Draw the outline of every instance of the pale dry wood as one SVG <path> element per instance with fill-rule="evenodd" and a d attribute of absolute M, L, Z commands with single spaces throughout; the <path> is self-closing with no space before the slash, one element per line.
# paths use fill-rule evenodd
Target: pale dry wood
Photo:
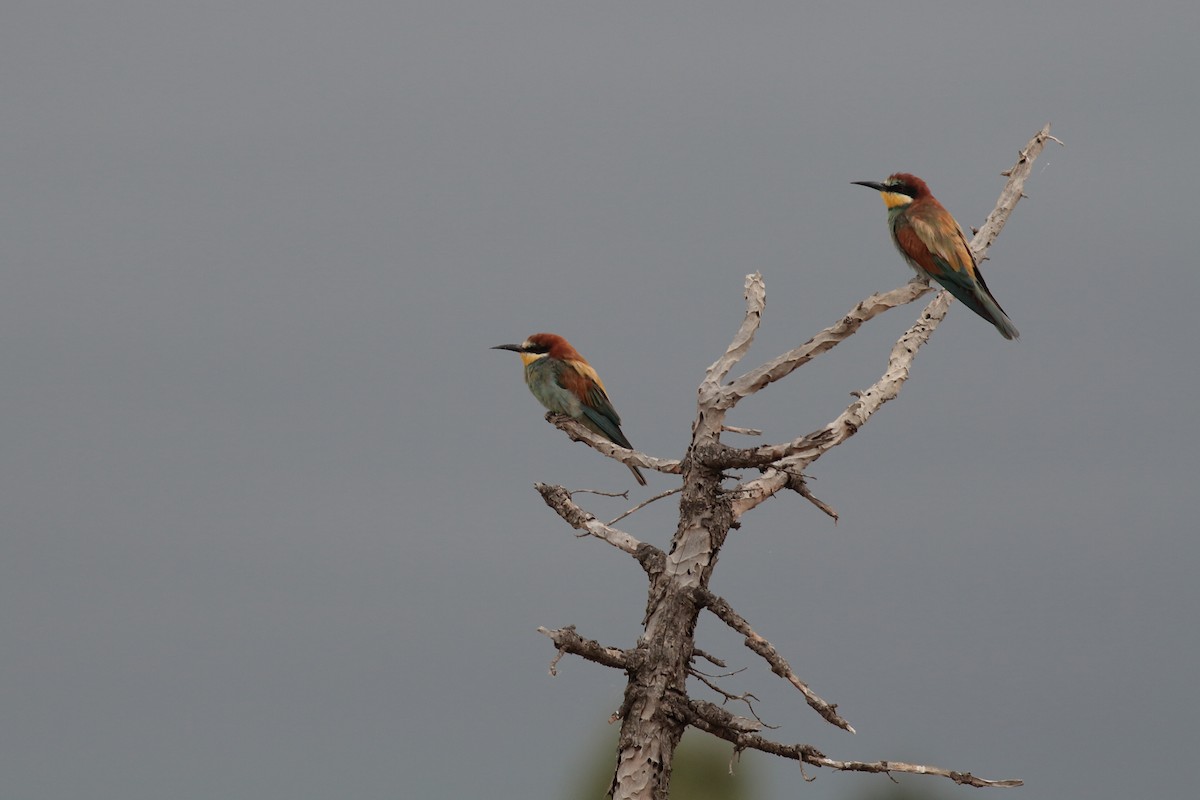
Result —
<path fill-rule="evenodd" d="M 625 552 L 636 557 L 644 555 L 647 550 L 661 552 L 651 546 L 641 542 L 631 535 L 599 521 L 594 515 L 584 510 L 573 501 L 566 489 L 560 486 L 535 483 L 535 487 L 549 506 L 572 527 L 600 539 Z"/>
<path fill-rule="evenodd" d="M 945 777 L 961 785 L 983 788 L 1013 788 L 1023 786 L 1024 782 L 1019 779 L 991 780 L 980 778 L 968 772 L 950 770 L 935 766 L 896 761 L 882 761 L 868 762 L 830 758 L 813 746 L 801 744 L 785 745 L 765 738 L 745 729 L 728 711 L 710 703 L 679 698 L 675 702 L 675 711 L 687 719 L 689 724 L 732 743 L 739 749 L 752 749 L 778 756 L 793 759 L 805 764 L 837 770 L 886 774 L 903 773 Z"/>
<path fill-rule="evenodd" d="M 872 296 L 861 302 L 844 317 L 804 344 L 745 374 L 724 387 L 718 406 L 729 409 L 743 398 L 786 376 L 821 353 L 826 352 L 851 335 L 866 321 L 889 309 L 912 301 L 931 290 L 929 284 L 921 279 L 913 279 L 902 287 Z M 1031 172 L 1033 163 L 1048 141 L 1059 141 L 1050 135 L 1047 123 L 1020 152 L 1017 163 L 1004 173 L 1008 179 L 993 210 L 971 241 L 970 246 L 977 259 L 982 261 L 1022 197 L 1025 182 Z M 944 316 L 952 297 L 944 291 L 939 291 L 913 327 L 897 343 L 897 347 L 909 340 L 919 348 Z M 812 445 L 811 434 L 787 443 L 763 446 L 752 450 L 758 465 L 799 454 Z M 845 440 L 841 438 L 832 444 L 826 442 L 825 451 Z M 914 333 L 926 327 L 923 338 L 914 337 Z M 908 360 L 915 358 L 915 351 Z"/>
<path fill-rule="evenodd" d="M 744 295 L 746 302 L 746 313 L 742 324 L 724 354 L 709 367 L 699 389 L 701 400 L 719 394 L 721 384 L 731 370 L 747 353 L 761 324 L 762 315 L 765 309 L 765 284 L 760 273 L 756 272 L 745 277 Z"/>
<path fill-rule="evenodd" d="M 835 525 L 840 519 L 839 514 L 832 506 L 813 495 L 802 475 L 792 475 L 791 488 L 834 520 Z"/>
<path fill-rule="evenodd" d="M 733 514 L 738 518 L 790 484 L 795 476 L 827 452 L 853 436 L 880 407 L 897 396 L 908 377 L 912 362 L 948 309 L 948 304 L 940 302 L 940 297 L 932 302 L 914 325 L 900 337 L 889 355 L 888 368 L 877 382 L 864 391 L 856 393 L 857 397 L 839 416 L 824 428 L 785 445 L 757 449 L 779 457 L 763 475 L 736 487 L 737 496 L 733 503 Z"/>
<path fill-rule="evenodd" d="M 853 393 L 855 398 L 837 418 L 819 430 L 787 442 L 745 449 L 730 448 L 719 441 L 722 431 L 744 432 L 724 425 L 725 415 L 737 402 L 784 377 L 849 337 L 864 323 L 887 310 L 912 301 L 932 290 L 926 282 L 916 279 L 894 290 L 872 295 L 808 342 L 726 383 L 730 371 L 745 357 L 759 328 L 765 306 L 765 286 L 759 273 L 746 276 L 744 320 L 723 355 L 709 367 L 700 386 L 690 448 L 683 460 L 658 459 L 611 444 L 568 418 L 548 414 L 547 418 L 574 439 L 626 464 L 682 476 L 679 525 L 666 553 L 600 521 L 577 505 L 563 488 L 537 484 L 543 499 L 572 526 L 637 557 L 650 579 L 646 617 L 635 649 L 606 648 L 577 636 L 571 628 L 543 632 L 555 639 L 559 657 L 567 651 L 626 671 L 629 677 L 623 704 L 614 717 L 622 722 L 611 794 L 618 800 L 667 800 L 673 755 L 683 730 L 690 724 L 734 743 L 737 750 L 752 748 L 834 770 L 939 775 L 970 786 L 1020 786 L 1020 780 L 988 781 L 967 773 L 903 762 L 835 761 L 809 745 L 784 745 L 756 735 L 757 726 L 709 703 L 688 699 L 686 686 L 696 652 L 692 635 L 700 610 L 706 607 L 745 637 L 745 643 L 802 693 L 808 703 L 832 724 L 854 731 L 832 706 L 813 693 L 771 644 L 756 633 L 728 604 L 708 591 L 708 582 L 725 537 L 743 514 L 786 487 L 797 492 L 836 520 L 836 511 L 808 491 L 803 469 L 855 434 L 881 406 L 900 394 L 914 359 L 946 313 L 950 296 L 940 291 L 892 349 L 884 374 L 868 389 Z M 981 260 L 1020 198 L 1034 159 L 1051 138 L 1047 125 L 1023 150 L 995 209 L 970 243 Z M 758 468 L 763 474 L 729 489 L 723 487 L 726 469 Z"/>
<path fill-rule="evenodd" d="M 682 470 L 680 460 L 655 458 L 639 451 L 624 448 L 589 430 L 576 420 L 566 415 L 549 412 L 545 415 L 546 420 L 564 432 L 574 441 L 586 444 L 602 454 L 627 465 L 653 470 L 668 474 L 679 474 Z"/>
<path fill-rule="evenodd" d="M 724 425 L 725 410 L 718 401 L 723 392 L 722 383 L 730 371 L 748 351 L 760 326 L 765 305 L 765 283 L 758 272 L 746 276 L 744 290 L 746 309 L 743 321 L 726 350 L 719 359 L 708 368 L 698 390 L 697 415 L 693 424 L 692 435 L 693 448 L 709 447 L 717 443 Z"/>
<path fill-rule="evenodd" d="M 910 328 L 898 340 L 891 351 L 887 369 L 878 381 L 859 395 L 837 418 L 822 429 L 782 444 L 766 445 L 746 451 L 747 460 L 761 466 L 770 465 L 763 475 L 736 487 L 739 494 L 733 505 L 736 519 L 789 485 L 792 474 L 798 474 L 827 452 L 855 434 L 883 404 L 898 396 L 918 352 L 947 313 L 952 298 L 946 291 L 939 291 Z M 1008 179 L 992 212 L 972 240 L 970 246 L 977 259 L 982 260 L 1024 193 L 1024 184 L 1031 171 L 1033 162 L 1052 138 L 1047 123 L 1020 152 L 1017 163 L 1006 172 Z M 725 388 L 732 394 L 723 401 L 731 405 L 810 360 L 807 344 L 749 373 Z M 844 319 L 810 341 L 831 337 L 839 341 L 854 332 L 842 333 L 846 327 Z M 929 289 L 923 281 L 915 280 L 894 291 L 903 294 L 913 291 L 912 300 Z"/>
<path fill-rule="evenodd" d="M 866 322 L 891 309 L 911 302 L 930 291 L 928 283 L 914 280 L 898 288 L 872 295 L 859 302 L 839 320 L 803 344 L 746 373 L 721 389 L 715 402 L 716 408 L 729 409 L 746 397 L 785 377 L 823 353 L 827 352 L 855 333 Z"/>
<path fill-rule="evenodd" d="M 1001 231 L 1021 198 L 1026 196 L 1023 191 L 1024 184 L 1031 173 L 1033 163 L 1040 154 L 1048 141 L 1053 141 L 1063 146 L 1063 142 L 1050 134 L 1050 125 L 1048 122 L 1019 153 L 1016 164 L 1001 174 L 1009 179 L 995 207 L 985 222 L 972 239 L 971 248 L 980 262 L 986 257 L 986 253 Z"/>
<path fill-rule="evenodd" d="M 760 429 L 741 427 L 726 424 L 722 426 L 722 431 L 743 435 L 752 436 L 759 436 L 763 435 L 763 431 Z"/>
<path fill-rule="evenodd" d="M 786 680 L 801 692 L 810 706 L 829 722 L 851 733 L 856 732 L 849 722 L 838 714 L 836 704 L 830 704 L 814 693 L 804 681 L 802 681 L 775 647 L 753 630 L 747 621 L 733 610 L 726 600 L 705 590 L 701 595 L 705 607 L 730 627 L 745 637 L 744 642 L 747 647 L 765 660 L 773 672 Z"/>

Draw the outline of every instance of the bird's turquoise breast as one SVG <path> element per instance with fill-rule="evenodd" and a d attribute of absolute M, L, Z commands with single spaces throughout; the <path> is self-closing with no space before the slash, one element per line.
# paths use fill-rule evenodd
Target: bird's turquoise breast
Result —
<path fill-rule="evenodd" d="M 531 392 L 545 408 L 551 411 L 578 418 L 582 415 L 582 406 L 578 398 L 561 386 L 558 380 L 559 372 L 564 366 L 560 363 L 549 358 L 540 358 L 525 366 L 526 382 Z"/>

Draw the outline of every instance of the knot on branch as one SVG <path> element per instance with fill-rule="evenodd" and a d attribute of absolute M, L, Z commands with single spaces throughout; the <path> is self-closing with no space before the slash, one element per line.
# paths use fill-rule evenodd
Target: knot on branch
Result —
<path fill-rule="evenodd" d="M 649 577 L 653 579 L 664 571 L 666 558 L 665 553 L 657 547 L 646 543 L 641 543 L 633 554 Z"/>

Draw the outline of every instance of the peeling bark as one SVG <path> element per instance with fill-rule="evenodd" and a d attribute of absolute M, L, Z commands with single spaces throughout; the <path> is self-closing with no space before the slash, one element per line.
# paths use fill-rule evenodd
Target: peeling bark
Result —
<path fill-rule="evenodd" d="M 744 398 L 765 388 L 844 341 L 875 316 L 927 294 L 932 288 L 920 279 L 864 299 L 839 320 L 798 347 L 730 381 L 728 376 L 750 349 L 765 311 L 765 284 L 757 272 L 745 278 L 745 318 L 725 352 L 708 369 L 700 385 L 691 443 L 682 460 L 660 459 L 611 444 L 567 418 L 550 414 L 547 419 L 575 439 L 625 464 L 682 476 L 679 524 L 666 553 L 612 526 L 646 502 L 606 525 L 580 507 L 562 486 L 536 485 L 543 498 L 569 525 L 634 557 L 649 577 L 649 589 L 642 633 L 633 649 L 623 650 L 583 638 L 570 627 L 552 631 L 540 628 L 558 648 L 550 672 L 566 652 L 626 672 L 629 678 L 618 717 L 621 721 L 617 760 L 610 793 L 618 800 L 667 800 L 674 752 L 685 729 L 690 725 L 733 743 L 736 750 L 756 749 L 805 764 L 842 771 L 930 774 L 977 787 L 1019 787 L 1021 780 L 986 781 L 967 772 L 895 761 L 862 762 L 831 759 L 811 745 L 783 745 L 760 736 L 757 722 L 688 696 L 687 679 L 694 675 L 727 699 L 750 701 L 752 695 L 727 693 L 694 669 L 693 658 L 698 655 L 715 664 L 721 661 L 694 649 L 694 632 L 701 611 L 707 610 L 742 636 L 747 647 L 766 662 L 774 673 L 790 683 L 825 720 L 853 734 L 854 728 L 801 680 L 781 654 L 723 599 L 708 591 L 709 579 L 731 528 L 738 526 L 743 515 L 783 489 L 794 490 L 836 520 L 837 512 L 809 492 L 803 470 L 862 429 L 882 406 L 898 396 L 908 378 L 912 362 L 947 312 L 950 296 L 940 291 L 893 347 L 883 374 L 823 428 L 787 442 L 748 448 L 731 448 L 720 441 L 722 432 L 757 433 L 724 425 L 726 413 Z M 981 261 L 1021 197 L 1033 163 L 1051 136 L 1047 124 L 1022 150 L 993 211 L 970 245 Z M 725 470 L 756 469 L 761 474 L 727 488 Z"/>

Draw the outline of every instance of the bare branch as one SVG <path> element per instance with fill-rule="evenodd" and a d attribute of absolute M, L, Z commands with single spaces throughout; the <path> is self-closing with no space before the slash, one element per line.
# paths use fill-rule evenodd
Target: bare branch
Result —
<path fill-rule="evenodd" d="M 758 697 L 748 691 L 741 694 L 733 694 L 721 688 L 707 676 L 695 670 L 689 670 L 690 674 L 710 688 L 710 689 L 724 698 L 722 702 L 737 701 L 745 703 L 757 724 L 752 728 L 746 730 L 761 730 L 765 725 L 754 709 L 752 701 L 759 701 Z"/>
<path fill-rule="evenodd" d="M 746 646 L 766 660 L 772 671 L 789 682 L 801 692 L 810 706 L 829 722 L 851 733 L 856 733 L 855 729 L 836 712 L 837 704 L 829 704 L 817 695 L 797 676 L 788 663 L 778 652 L 773 645 L 754 631 L 746 620 L 734 611 L 727 601 L 705 589 L 698 593 L 704 605 L 730 627 L 744 636 Z"/>
<path fill-rule="evenodd" d="M 717 674 L 713 674 L 705 672 L 696 667 L 693 663 L 689 668 L 689 673 L 696 675 L 701 675 L 707 678 L 717 679 L 718 678 L 728 678 L 746 671 L 748 667 L 742 667 L 737 669 L 729 670 L 725 672 Z"/>
<path fill-rule="evenodd" d="M 721 727 L 739 734 L 756 733 L 764 727 L 762 722 L 756 716 L 753 720 L 735 715 L 723 708 L 707 701 L 693 700 L 688 702 L 691 711 L 701 718 L 710 720 L 717 719 L 721 720 Z"/>
<path fill-rule="evenodd" d="M 709 367 L 698 389 L 697 417 L 693 424 L 693 444 L 708 444 L 717 442 L 723 426 L 725 412 L 717 404 L 722 392 L 721 384 L 730 371 L 747 352 L 761 323 L 762 314 L 765 307 L 765 286 L 761 274 L 757 272 L 746 276 L 745 285 L 746 313 L 742 323 L 725 353 Z"/>
<path fill-rule="evenodd" d="M 610 526 L 640 510 L 650 504 L 656 501 L 677 493 L 681 491 L 680 486 L 672 489 L 664 491 L 636 505 L 612 520 L 608 524 Z"/>
<path fill-rule="evenodd" d="M 749 349 L 760 325 L 765 305 L 765 286 L 761 274 L 757 272 L 746 276 L 744 296 L 746 300 L 746 313 L 742 324 L 725 353 L 709 367 L 700 388 L 700 392 L 702 399 L 715 393 L 730 371 L 741 359 Z"/>
<path fill-rule="evenodd" d="M 596 537 L 633 556 L 643 563 L 643 567 L 649 569 L 651 562 L 660 563 L 665 557 L 661 550 L 640 541 L 625 532 L 600 522 L 590 513 L 585 511 L 572 500 L 569 493 L 562 486 L 535 483 L 535 487 L 549 506 L 574 528 Z"/>
<path fill-rule="evenodd" d="M 761 436 L 764 432 L 760 429 L 750 428 L 726 425 L 722 425 L 722 431 L 743 435 L 752 436 Z"/>
<path fill-rule="evenodd" d="M 675 710 L 691 725 L 732 743 L 739 749 L 753 749 L 811 765 L 837 770 L 886 774 L 901 773 L 930 775 L 948 778 L 958 784 L 982 788 L 1010 788 L 1022 786 L 1024 782 L 1018 779 L 990 780 L 979 778 L 969 772 L 955 771 L 933 766 L 894 761 L 869 762 L 831 759 L 814 747 L 802 744 L 784 745 L 744 730 L 738 718 L 719 706 L 701 701 L 688 701 L 678 697 L 675 701 Z"/>
<path fill-rule="evenodd" d="M 614 492 L 601 490 L 589 489 L 573 489 L 568 492 L 572 497 L 577 494 L 592 494 L 604 497 L 619 497 L 627 500 L 629 497 L 629 491 Z"/>
<path fill-rule="evenodd" d="M 834 520 L 835 526 L 839 520 L 839 515 L 833 507 L 816 497 L 808 487 L 806 477 L 802 474 L 798 473 L 794 473 L 790 475 L 788 487 L 799 494 Z"/>
<path fill-rule="evenodd" d="M 553 659 L 552 659 L 548 669 L 549 674 L 553 677 L 557 677 L 557 664 L 566 653 L 566 651 L 562 649 L 558 649 Z"/>
<path fill-rule="evenodd" d="M 1063 145 L 1061 141 L 1050 135 L 1050 126 L 1048 122 L 1029 142 L 1019 153 L 1016 164 L 1001 174 L 1009 178 L 992 212 L 971 241 L 971 248 L 978 259 L 982 259 L 1003 228 L 1019 200 L 1024 196 L 1024 185 L 1032 170 L 1033 163 L 1043 150 L 1047 141 L 1051 140 Z"/>
<path fill-rule="evenodd" d="M 839 445 L 856 433 L 882 405 L 897 396 L 908 376 L 913 360 L 947 312 L 951 298 L 947 292 L 941 290 L 926 307 L 916 322 L 897 342 L 890 354 L 888 368 L 880 379 L 867 390 L 857 393 L 857 399 L 836 419 L 821 430 L 801 437 L 789 443 L 765 446 L 744 451 L 748 462 L 772 466 L 762 476 L 737 487 L 733 508 L 735 519 L 789 485 L 792 473 L 799 473 L 831 449 Z M 1021 151 L 1018 162 L 1008 171 L 1009 178 L 994 209 L 971 243 L 972 251 L 981 260 L 1018 203 L 1033 162 L 1050 137 L 1048 124 Z M 726 391 L 733 392 L 741 386 L 740 381 L 760 372 L 756 371 L 730 384 Z M 752 380 L 746 391 L 757 391 L 756 384 Z M 769 382 L 765 375 L 759 375 L 758 381 Z"/>
<path fill-rule="evenodd" d="M 702 658 L 714 665 L 723 669 L 728 669 L 727 664 L 722 660 L 712 655 L 697 647 L 693 647 L 693 656 Z"/>
<path fill-rule="evenodd" d="M 1025 781 L 1018 779 L 991 780 L 979 778 L 968 772 L 950 770 L 930 765 L 923 765 L 897 761 L 884 761 L 870 762 L 837 760 L 823 757 L 817 765 L 831 768 L 841 771 L 850 771 L 891 774 L 896 772 L 903 773 L 939 776 L 948 778 L 957 784 L 981 788 L 1013 788 L 1023 786 Z"/>
<path fill-rule="evenodd" d="M 746 316 L 725 352 L 709 368 L 700 384 L 690 446 L 682 461 L 659 459 L 614 445 L 567 418 L 549 414 L 547 419 L 578 441 L 628 465 L 682 476 L 679 522 L 667 553 L 637 540 L 612 525 L 647 504 L 642 503 L 607 525 L 581 509 L 561 486 L 536 485 L 546 502 L 574 528 L 635 556 L 651 580 L 638 648 L 624 651 L 579 638 L 572 629 L 542 632 L 554 639 L 559 650 L 551 669 L 566 651 L 627 672 L 628 682 L 619 713 L 621 728 L 611 793 L 615 800 L 666 800 L 675 749 L 689 723 L 734 743 L 736 755 L 748 747 L 795 759 L 799 764 L 862 772 L 932 774 L 973 786 L 1019 786 L 1020 780 L 991 781 L 933 766 L 885 761 L 870 762 L 833 760 L 809 745 L 784 745 L 759 736 L 760 722 L 733 715 L 716 705 L 688 699 L 688 677 L 695 677 L 727 700 L 743 699 L 754 714 L 753 695 L 729 693 L 694 665 L 697 658 L 720 661 L 696 649 L 693 634 L 700 613 L 706 608 L 745 638 L 743 642 L 804 696 L 808 704 L 830 723 L 853 733 L 854 728 L 804 683 L 778 651 L 708 587 L 719 552 L 744 513 L 787 487 L 801 495 L 837 521 L 837 511 L 809 491 L 804 470 L 828 451 L 849 439 L 887 402 L 899 395 L 915 358 L 947 312 L 951 297 L 939 291 L 892 348 L 883 374 L 867 389 L 851 393 L 855 399 L 828 425 L 791 441 L 736 449 L 721 443 L 722 432 L 759 435 L 758 431 L 725 425 L 725 415 L 742 399 L 783 378 L 855 333 L 864 323 L 887 310 L 929 294 L 931 287 L 922 279 L 864 299 L 845 316 L 806 343 L 731 381 L 727 377 L 746 355 L 759 329 L 766 300 L 762 276 L 756 273 L 745 278 Z M 980 261 L 1020 199 L 1033 161 L 1051 138 L 1048 125 L 1023 149 L 996 206 L 973 240 L 972 250 Z M 724 487 L 730 469 L 759 469 L 762 474 L 731 488 Z"/>
<path fill-rule="evenodd" d="M 928 282 L 920 278 L 915 278 L 908 283 L 891 291 L 872 295 L 861 302 L 841 320 L 818 334 L 806 343 L 739 377 L 722 390 L 716 407 L 724 409 L 732 408 L 739 400 L 784 377 L 822 353 L 826 352 L 857 331 L 862 324 L 887 310 L 913 301 L 930 290 Z M 1049 133 L 1050 127 L 1047 123 L 1020 152 L 1017 163 L 1003 174 L 1009 178 L 993 210 L 972 240 L 971 248 L 979 262 L 986 259 L 988 251 L 1023 195 L 1024 184 L 1031 171 L 1033 163 L 1049 139 L 1061 143 Z M 948 303 L 950 299 L 942 297 L 942 302 Z"/>
<path fill-rule="evenodd" d="M 737 493 L 733 503 L 733 512 L 736 519 L 791 483 L 794 475 L 800 473 L 825 453 L 853 436 L 882 405 L 896 397 L 907 379 L 912 362 L 948 309 L 947 293 L 941 292 L 929 305 L 916 324 L 903 334 L 891 351 L 887 371 L 867 390 L 856 393 L 856 399 L 833 421 L 823 429 L 784 445 L 755 449 L 765 454 L 782 456 L 762 476 L 735 487 Z"/>
<path fill-rule="evenodd" d="M 679 474 L 682 468 L 680 460 L 654 458 L 641 452 L 622 447 L 585 428 L 581 423 L 571 417 L 553 412 L 547 412 L 545 416 L 546 420 L 564 432 L 574 441 L 586 444 L 604 455 L 627 465 L 649 469 L 669 474 Z"/>
<path fill-rule="evenodd" d="M 576 633 L 575 626 L 571 625 L 564 628 L 553 630 L 538 626 L 537 631 L 553 640 L 558 652 L 550 667 L 550 675 L 557 675 L 556 666 L 563 653 L 570 653 L 602 665 L 622 670 L 627 669 L 642 658 L 636 651 L 628 651 L 612 647 L 606 647 L 593 640 L 583 638 Z"/>
<path fill-rule="evenodd" d="M 866 322 L 888 310 L 912 302 L 931 290 L 926 280 L 914 279 L 904 285 L 890 291 L 873 294 L 860 302 L 841 319 L 798 347 L 739 377 L 723 388 L 717 401 L 718 408 L 730 409 L 745 397 L 784 377 L 851 336 Z"/>

